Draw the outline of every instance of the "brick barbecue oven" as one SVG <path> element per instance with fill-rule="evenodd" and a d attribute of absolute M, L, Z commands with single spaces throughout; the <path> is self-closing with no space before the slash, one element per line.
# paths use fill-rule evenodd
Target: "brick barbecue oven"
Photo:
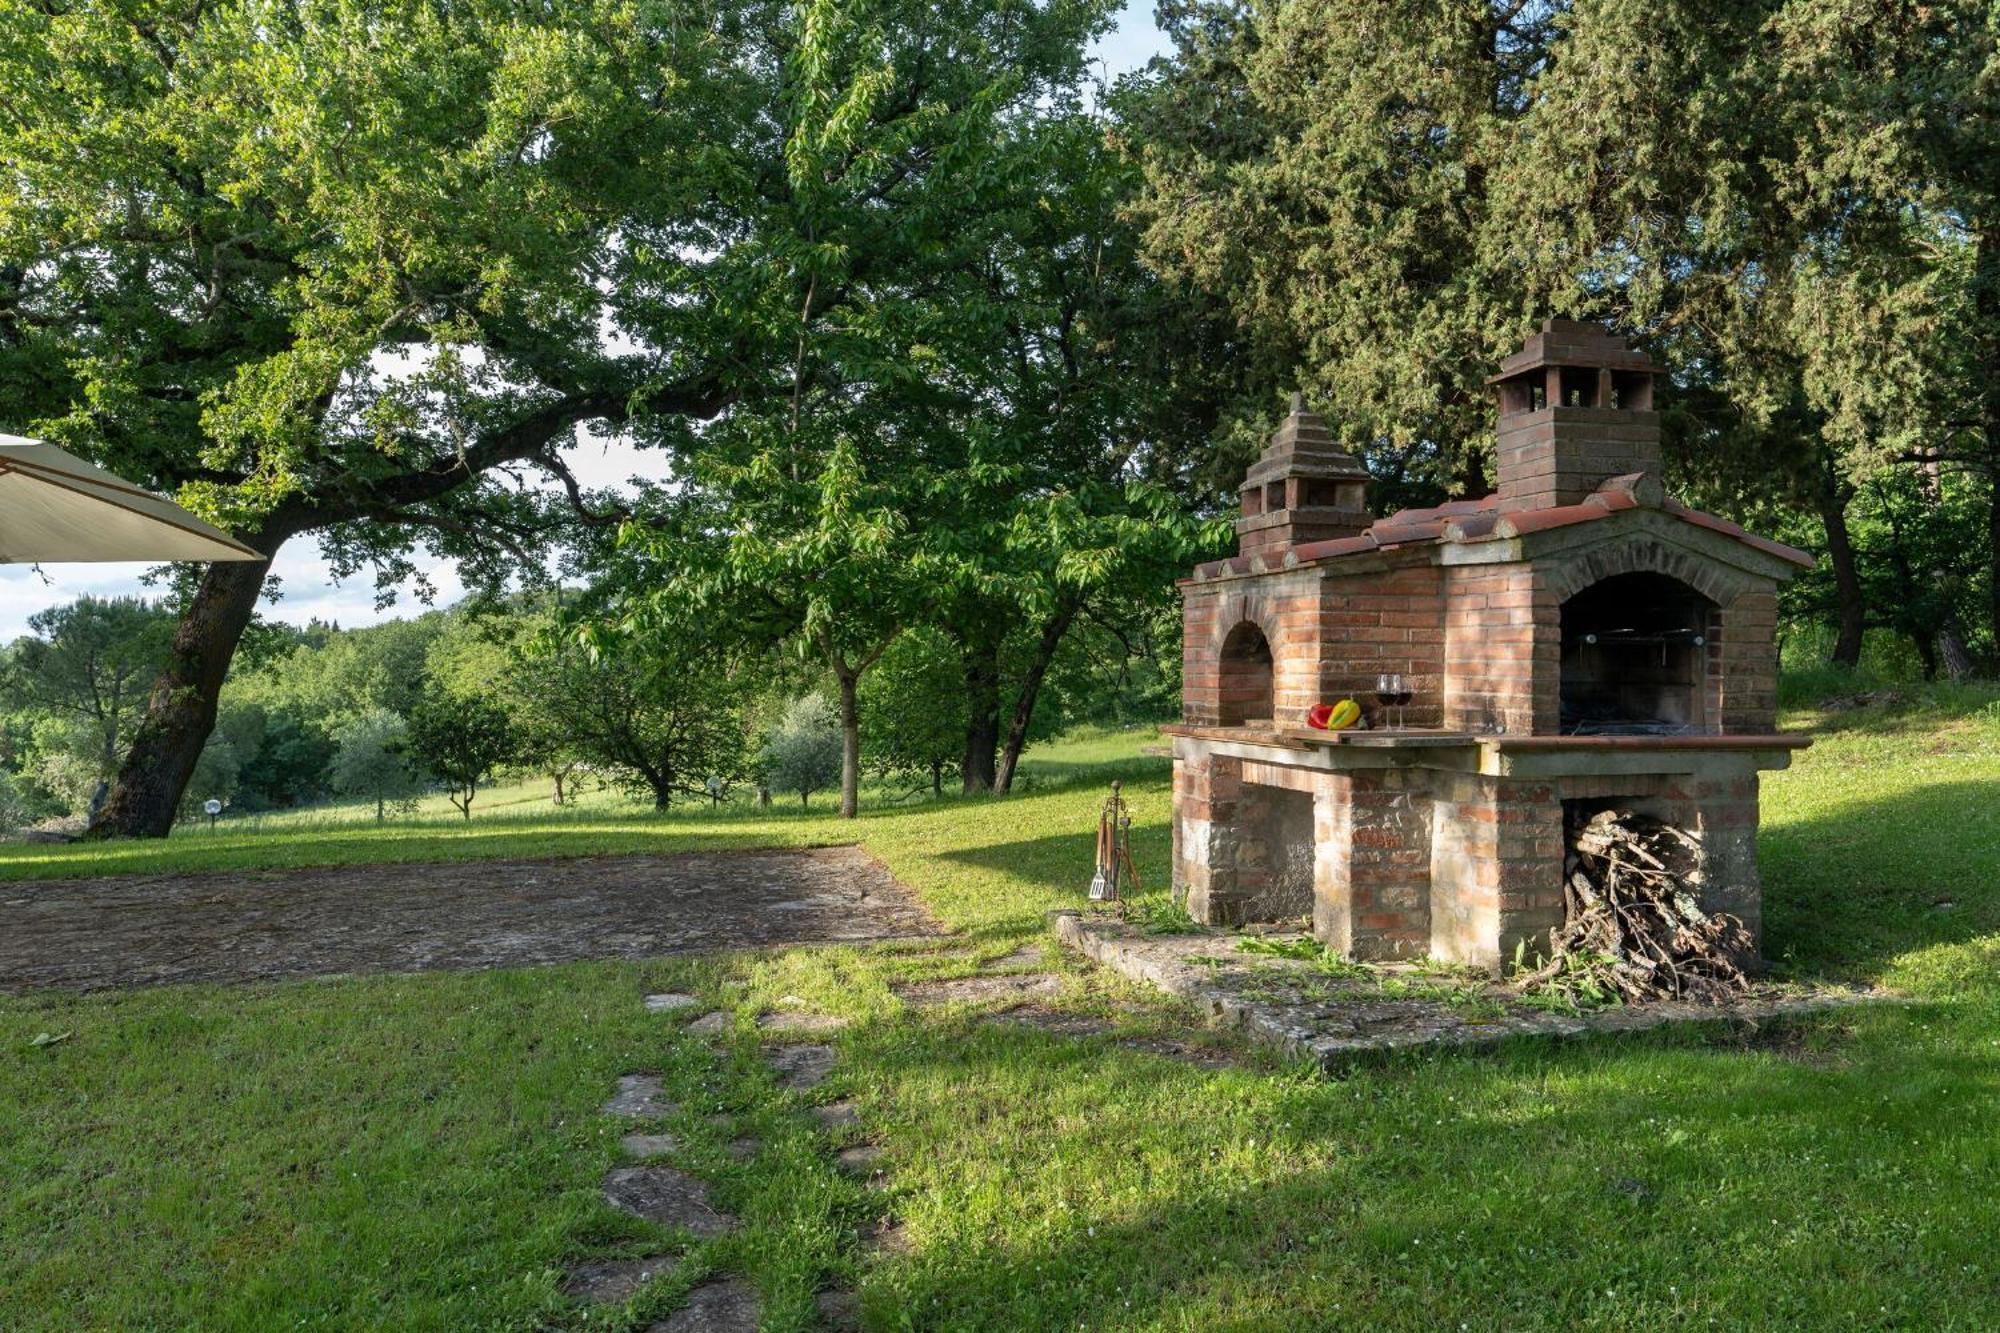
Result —
<path fill-rule="evenodd" d="M 1184 579 L 1184 723 L 1174 727 L 1174 882 L 1197 921 L 1225 926 L 1310 915 L 1318 938 L 1358 960 L 1431 957 L 1497 970 L 1524 940 L 1531 958 L 1562 919 L 1566 820 L 1613 804 L 1676 824 L 1701 843 L 1703 907 L 1735 913 L 1760 934 L 1760 889 L 1755 859 L 1760 770 L 1783 768 L 1804 739 L 1775 733 L 1775 591 L 1809 556 L 1673 501 L 1662 489 L 1654 363 L 1597 325 L 1551 319 L 1491 379 L 1498 403 L 1498 492 L 1485 498 L 1370 518 L 1365 470 L 1298 401 L 1243 484 L 1238 553 Z M 1304 726 L 1311 706 L 1345 697 L 1364 703 L 1367 729 L 1323 733 Z M 1402 673 L 1414 692 L 1402 726 L 1390 729 L 1373 699 L 1382 672 Z"/>

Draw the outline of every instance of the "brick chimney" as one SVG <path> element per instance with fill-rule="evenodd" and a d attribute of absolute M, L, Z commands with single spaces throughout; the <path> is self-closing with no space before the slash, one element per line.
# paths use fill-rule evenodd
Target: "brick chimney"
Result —
<path fill-rule="evenodd" d="M 1500 499 L 1503 508 L 1568 506 L 1579 502 L 1610 478 L 1637 472 L 1647 475 L 1641 494 L 1657 504 L 1661 485 L 1660 429 L 1653 394 L 1659 367 L 1621 338 L 1595 323 L 1550 318 L 1488 381 L 1497 391 L 1499 414 L 1496 448 Z"/>
<path fill-rule="evenodd" d="M 1240 553 L 1248 555 L 1304 543 L 1360 534 L 1373 520 L 1366 507 L 1367 471 L 1358 459 L 1338 449 L 1322 418 L 1305 410 L 1302 394 L 1294 394 L 1289 415 L 1275 432 L 1262 456 L 1250 469 L 1240 490 L 1241 516 L 1236 525 Z"/>

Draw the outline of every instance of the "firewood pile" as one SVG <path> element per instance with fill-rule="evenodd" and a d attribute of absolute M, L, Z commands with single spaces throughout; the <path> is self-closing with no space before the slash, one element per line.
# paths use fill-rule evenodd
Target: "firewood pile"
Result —
<path fill-rule="evenodd" d="M 1606 810 L 1572 823 L 1565 863 L 1566 921 L 1551 931 L 1549 961 L 1522 979 L 1524 989 L 1555 989 L 1580 1000 L 1633 1002 L 1673 998 L 1720 1003 L 1741 997 L 1753 988 L 1742 966 L 1755 957 L 1754 941 L 1739 917 L 1701 911 L 1702 859 L 1700 844 L 1686 832 L 1652 818 L 1625 811 Z"/>

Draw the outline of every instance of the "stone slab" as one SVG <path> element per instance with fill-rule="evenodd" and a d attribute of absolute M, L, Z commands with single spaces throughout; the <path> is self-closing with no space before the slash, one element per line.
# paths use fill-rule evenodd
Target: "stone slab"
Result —
<path fill-rule="evenodd" d="M 1195 1042 L 1121 1034 L 1116 1024 L 1095 1014 L 1076 1012 L 1033 1003 L 1028 1003 L 987 1017 L 986 1022 L 1001 1026 L 1030 1028 L 1054 1036 L 1069 1038 L 1104 1038 L 1123 1048 L 1174 1060 L 1206 1069 L 1221 1069 L 1235 1066 L 1239 1061 L 1229 1052 Z"/>
<path fill-rule="evenodd" d="M 838 1053 L 834 1047 L 816 1044 L 800 1044 L 770 1048 L 766 1054 L 766 1061 L 777 1076 L 781 1086 L 794 1091 L 804 1091 L 816 1087 L 827 1078 L 837 1061 Z"/>
<path fill-rule="evenodd" d="M 645 1073 L 634 1073 L 621 1076 L 617 1081 L 615 1093 L 602 1107 L 602 1113 L 632 1119 L 656 1119 L 676 1114 L 679 1107 L 665 1096 L 661 1076 Z"/>
<path fill-rule="evenodd" d="M 654 1256 L 646 1258 L 590 1261 L 571 1267 L 565 1285 L 565 1291 L 572 1299 L 602 1304 L 623 1304 L 646 1282 L 672 1272 L 680 1261 L 676 1256 Z"/>
<path fill-rule="evenodd" d="M 1831 988 L 1770 994 L 1728 1006 L 1665 1001 L 1575 1014 L 1555 1013 L 1525 1005 L 1507 985 L 1460 979 L 1450 984 L 1457 1003 L 1425 996 L 1436 981 L 1409 965 L 1386 965 L 1359 976 L 1334 976 L 1310 961 L 1246 952 L 1238 948 L 1241 936 L 1220 929 L 1154 936 L 1116 919 L 1067 911 L 1054 914 L 1056 933 L 1064 945 L 1134 981 L 1150 985 L 1196 1005 L 1212 1026 L 1232 1028 L 1290 1055 L 1333 1067 L 1352 1055 L 1427 1045 L 1485 1045 L 1524 1035 L 1567 1036 L 1640 1030 L 1678 1022 L 1764 1019 L 1817 1012 L 1890 997 L 1880 992 Z M 1308 938 L 1295 933 L 1261 935 L 1271 941 Z"/>
<path fill-rule="evenodd" d="M 629 1158 L 644 1159 L 668 1155 L 678 1150 L 679 1144 L 674 1135 L 666 1133 L 631 1133 L 623 1136 L 620 1141 L 621 1151 Z"/>
<path fill-rule="evenodd" d="M 823 1290 L 816 1294 L 814 1304 L 820 1328 L 828 1333 L 856 1333 L 861 1327 L 861 1308 L 858 1296 L 852 1290 Z"/>
<path fill-rule="evenodd" d="M 980 965 L 982 972 L 1040 971 L 1045 961 L 1045 949 L 1041 943 L 1031 943 L 1020 947 L 1006 955 L 986 961 Z"/>
<path fill-rule="evenodd" d="M 670 1013 L 698 1005 L 699 1001 L 695 996 L 672 992 L 647 995 L 644 999 L 644 1005 L 647 1011 L 653 1013 Z"/>
<path fill-rule="evenodd" d="M 718 1010 L 705 1014 L 689 1023 L 685 1030 L 691 1034 L 706 1036 L 720 1034 L 728 1028 L 730 1020 L 726 1012 Z"/>
<path fill-rule="evenodd" d="M 836 1162 L 842 1170 L 859 1175 L 873 1174 L 884 1153 L 879 1146 L 871 1144 L 861 1144 L 841 1150 L 836 1155 Z"/>
<path fill-rule="evenodd" d="M 771 1034 L 819 1035 L 838 1031 L 849 1026 L 849 1020 L 843 1017 L 807 1012 L 782 1011 L 761 1014 L 756 1021 L 760 1031 Z"/>
<path fill-rule="evenodd" d="M 603 1192 L 608 1203 L 625 1212 L 662 1226 L 681 1227 L 701 1237 L 717 1236 L 735 1230 L 736 1219 L 712 1207 L 706 1183 L 689 1174 L 667 1166 L 650 1165 L 615 1169 L 605 1177 Z"/>
<path fill-rule="evenodd" d="M 815 1120 L 821 1130 L 831 1133 L 850 1128 L 859 1123 L 859 1111 L 854 1102 L 844 1100 L 810 1108 L 809 1113 Z"/>
<path fill-rule="evenodd" d="M 908 983 L 892 987 L 893 992 L 907 1003 L 920 1006 L 1001 1001 L 1016 1002 L 1027 998 L 1052 996 L 1060 990 L 1061 977 L 1051 973 L 998 973 L 968 977 Z"/>
<path fill-rule="evenodd" d="M 756 1333 L 759 1325 L 759 1305 L 754 1287 L 739 1278 L 703 1283 L 690 1292 L 684 1305 L 665 1319 L 649 1325 L 645 1333 Z"/>
<path fill-rule="evenodd" d="M 914 1248 L 902 1221 L 892 1218 L 881 1218 L 866 1224 L 860 1228 L 859 1235 L 863 1249 L 870 1253 L 880 1255 L 899 1255 L 908 1253 Z"/>

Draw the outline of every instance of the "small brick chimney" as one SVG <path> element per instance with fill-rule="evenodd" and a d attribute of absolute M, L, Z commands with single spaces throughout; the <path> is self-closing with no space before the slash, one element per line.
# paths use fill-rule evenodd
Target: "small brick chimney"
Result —
<path fill-rule="evenodd" d="M 1358 459 L 1338 449 L 1321 416 L 1306 411 L 1302 395 L 1294 394 L 1289 415 L 1274 434 L 1262 457 L 1251 467 L 1240 490 L 1241 516 L 1236 525 L 1241 555 L 1362 533 L 1373 521 L 1366 504 L 1367 471 Z"/>
<path fill-rule="evenodd" d="M 1550 318 L 1488 381 L 1498 392 L 1499 416 L 1496 446 L 1499 500 L 1503 510 L 1577 505 L 1610 478 L 1643 473 L 1650 502 L 1658 504 L 1661 482 L 1660 428 L 1654 405 L 1654 381 L 1661 371 L 1648 357 L 1596 323 Z"/>

